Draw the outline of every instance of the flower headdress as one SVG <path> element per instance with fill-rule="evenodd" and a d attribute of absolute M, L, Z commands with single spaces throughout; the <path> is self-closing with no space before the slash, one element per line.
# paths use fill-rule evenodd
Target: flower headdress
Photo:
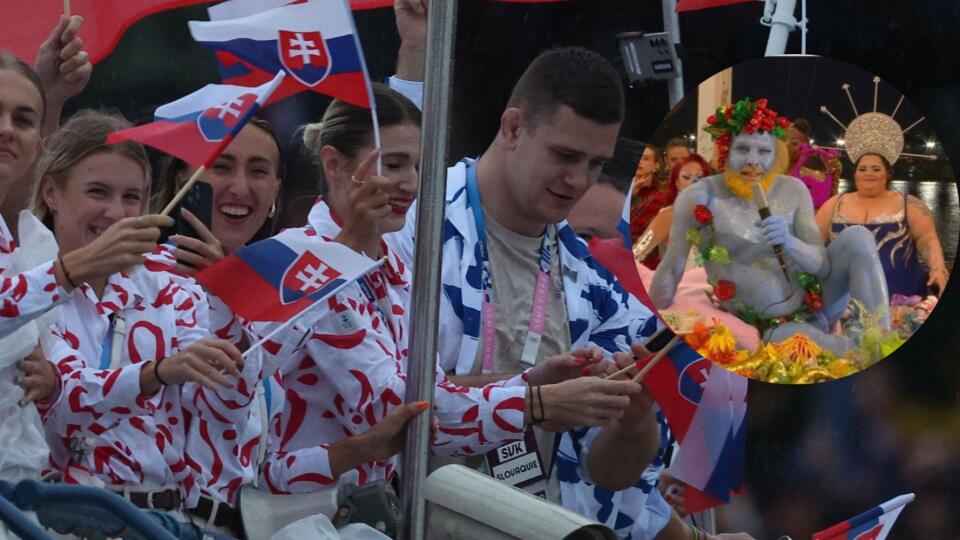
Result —
<path fill-rule="evenodd" d="M 706 119 L 708 126 L 703 130 L 711 135 L 711 139 L 716 143 L 718 151 L 717 160 L 717 165 L 721 170 L 726 163 L 732 138 L 741 133 L 753 133 L 759 131 L 765 131 L 782 140 L 786 140 L 786 133 L 785 128 L 790 124 L 789 120 L 768 107 L 768 101 L 764 97 L 752 102 L 748 96 L 732 104 L 726 104 L 718 107 L 715 114 L 710 116 Z"/>

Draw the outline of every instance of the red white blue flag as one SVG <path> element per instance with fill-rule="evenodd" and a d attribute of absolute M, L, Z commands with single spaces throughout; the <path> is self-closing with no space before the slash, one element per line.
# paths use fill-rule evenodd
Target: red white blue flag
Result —
<path fill-rule="evenodd" d="M 746 413 L 747 380 L 714 365 L 682 342 L 677 346 L 646 375 L 644 383 L 663 411 L 679 448 L 671 464 L 671 474 L 688 485 L 685 491 L 685 505 L 688 512 L 698 512 L 730 501 L 731 495 L 743 493 L 745 473 Z"/>
<path fill-rule="evenodd" d="M 317 302 L 327 298 L 381 264 L 368 258 L 337 242 L 323 241 L 316 237 L 304 236 L 300 231 L 289 231 L 258 242 L 243 249 L 196 274 L 196 278 L 208 291 L 221 299 L 237 314 L 252 322 L 280 322 L 292 319 Z"/>
<path fill-rule="evenodd" d="M 209 166 L 256 112 L 270 97 L 285 77 L 285 73 L 281 71 L 265 84 L 254 88 L 229 85 L 208 85 L 189 95 L 158 108 L 155 112 L 155 121 L 149 124 L 114 132 L 107 139 L 108 144 L 129 140 L 134 140 L 180 158 L 196 167 L 203 165 Z"/>
<path fill-rule="evenodd" d="M 904 507 L 916 497 L 912 492 L 894 498 L 832 527 L 813 534 L 812 540 L 884 540 Z"/>
<path fill-rule="evenodd" d="M 220 53 L 226 53 L 246 63 L 237 66 L 237 76 L 244 76 L 243 72 L 254 68 L 262 73 L 245 73 L 255 80 L 265 73 L 284 71 L 289 75 L 272 100 L 277 101 L 293 93 L 308 90 L 328 95 L 359 106 L 370 107 L 371 92 L 365 63 L 349 5 L 343 0 L 312 0 L 307 2 L 288 5 L 243 17 L 205 22 L 192 20 L 189 24 L 191 33 L 197 42 Z M 234 82 L 238 79 L 232 76 L 228 79 Z"/>

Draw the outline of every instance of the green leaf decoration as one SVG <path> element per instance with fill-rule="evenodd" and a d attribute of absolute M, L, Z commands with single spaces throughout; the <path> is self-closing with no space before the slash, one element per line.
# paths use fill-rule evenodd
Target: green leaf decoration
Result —
<path fill-rule="evenodd" d="M 731 261 L 729 254 L 725 246 L 719 245 L 715 245 L 710 248 L 710 260 L 719 264 L 729 264 Z"/>
<path fill-rule="evenodd" d="M 686 235 L 686 239 L 688 243 L 694 246 L 699 246 L 701 239 L 701 235 L 699 229 L 692 228 L 687 231 Z"/>

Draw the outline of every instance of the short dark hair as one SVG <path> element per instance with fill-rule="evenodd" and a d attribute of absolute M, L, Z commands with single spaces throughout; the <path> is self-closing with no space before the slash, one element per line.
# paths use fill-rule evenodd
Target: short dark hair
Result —
<path fill-rule="evenodd" d="M 636 173 L 637 166 L 643 153 L 645 146 L 642 142 L 631 139 L 621 137 L 617 141 L 612 158 L 605 162 L 597 182 L 610 185 L 618 191 L 625 194 L 629 191 L 631 183 Z"/>
<path fill-rule="evenodd" d="M 670 148 L 679 147 L 688 148 L 686 149 L 690 150 L 690 146 L 686 138 L 680 137 L 675 137 L 668 140 L 664 148 L 664 152 L 668 151 Z"/>
<path fill-rule="evenodd" d="M 580 116 L 601 124 L 612 124 L 622 122 L 624 115 L 624 92 L 620 77 L 612 65 L 599 54 L 580 47 L 564 47 L 547 50 L 534 59 L 517 82 L 507 104 L 508 108 L 519 108 L 523 110 L 528 122 L 534 125 L 543 118 L 551 116 L 559 105 L 566 105 Z"/>
<path fill-rule="evenodd" d="M 797 118 L 792 122 L 791 126 L 801 132 L 808 140 L 812 133 L 812 126 L 809 121 L 804 118 Z"/>

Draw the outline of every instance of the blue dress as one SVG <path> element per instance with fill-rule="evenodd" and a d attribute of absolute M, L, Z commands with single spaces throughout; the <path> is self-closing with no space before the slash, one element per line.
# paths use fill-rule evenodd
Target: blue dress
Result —
<path fill-rule="evenodd" d="M 909 230 L 906 213 L 907 195 L 904 194 L 901 210 L 894 214 L 883 214 L 866 223 L 860 224 L 872 232 L 875 236 L 878 253 L 886 279 L 889 295 L 899 294 L 907 296 L 915 295 L 924 296 L 928 294 L 926 282 L 928 278 L 927 271 L 919 255 L 917 247 Z M 841 213 L 841 206 L 844 195 L 840 195 L 837 200 L 831 220 L 831 240 L 847 227 L 859 224 L 850 221 Z"/>

